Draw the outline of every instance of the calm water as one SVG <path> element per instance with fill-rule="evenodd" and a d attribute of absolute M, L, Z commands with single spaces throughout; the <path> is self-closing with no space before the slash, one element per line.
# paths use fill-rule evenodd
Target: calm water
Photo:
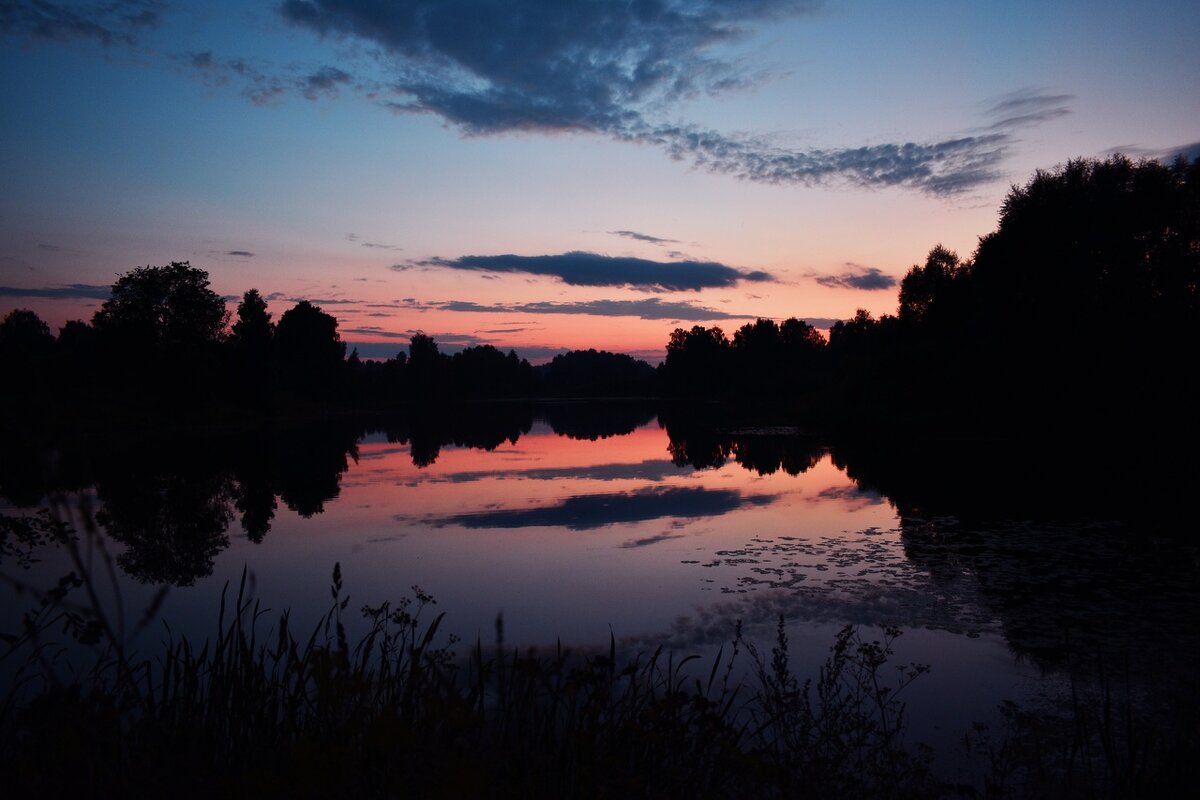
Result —
<path fill-rule="evenodd" d="M 845 624 L 901 627 L 897 661 L 929 663 L 933 671 L 908 689 L 913 737 L 942 745 L 957 739 L 973 720 L 991 720 L 1002 698 L 1029 702 L 1061 692 L 1073 667 L 1106 658 L 1152 689 L 1163 675 L 1187 671 L 1197 655 L 1198 574 L 1195 547 L 1171 535 L 1167 521 L 1132 523 L 1113 486 L 1132 491 L 1130 480 L 1109 469 L 1110 486 L 1072 478 L 1048 453 L 975 453 L 975 461 L 890 447 L 830 447 L 787 429 L 719 422 L 629 406 L 578 406 L 482 408 L 440 419 L 336 422 L 216 436 L 129 439 L 7 453 L 3 475 L 4 513 L 17 515 L 89 501 L 115 542 L 125 606 L 140 609 L 161 582 L 173 585 L 162 612 L 175 631 L 202 637 L 211 631 L 221 588 L 247 568 L 263 604 L 312 622 L 328 609 L 330 568 L 338 561 L 354 606 L 410 595 L 414 584 L 435 597 L 446 629 L 467 642 L 493 642 L 496 616 L 503 613 L 506 643 L 523 647 L 606 647 L 611 634 L 628 649 L 666 645 L 709 656 L 732 637 L 736 622 L 768 645 L 777 617 L 784 615 L 797 668 L 810 673 L 824 659 L 835 632 Z M 9 552 L 1 569 L 35 585 L 48 585 L 64 570 L 60 552 L 42 547 L 25 567 Z M 7 607 L 19 612 L 29 601 L 8 594 Z M 142 636 L 143 649 L 162 637 L 156 632 Z"/>

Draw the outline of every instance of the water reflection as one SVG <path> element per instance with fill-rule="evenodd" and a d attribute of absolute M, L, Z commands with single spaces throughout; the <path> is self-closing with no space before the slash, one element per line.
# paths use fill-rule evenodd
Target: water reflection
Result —
<path fill-rule="evenodd" d="M 620 523 L 640 522 L 668 518 L 715 517 L 730 513 L 746 505 L 766 505 L 774 499 L 768 495 L 747 496 L 735 490 L 716 490 L 699 487 L 647 487 L 629 492 L 580 495 L 568 497 L 557 503 L 526 510 L 507 509 L 451 515 L 433 520 L 434 526 L 459 525 L 466 528 L 487 528 L 560 527 L 576 531 L 593 529 Z M 402 516 L 398 521 L 409 521 Z"/>
<path fill-rule="evenodd" d="M 668 633 L 684 647 L 727 639 L 735 621 L 768 625 L 778 616 L 818 623 L 887 623 L 963 637 L 1002 637 L 1012 651 L 1045 669 L 1060 669 L 1103 653 L 1159 663 L 1193 663 L 1200 653 L 1197 547 L 1169 534 L 1161 493 L 1151 514 L 1136 514 L 1154 480 L 1116 467 L 1134 462 L 1030 453 L 1017 448 L 919 449 L 890 445 L 838 444 L 830 448 L 786 428 L 756 426 L 668 409 L 629 404 L 606 409 L 580 403 L 541 407 L 513 403 L 417 417 L 332 419 L 313 424 L 214 435 L 92 440 L 44 448 L 6 441 L 0 462 L 0 491 L 11 505 L 31 509 L 59 493 L 95 490 L 99 521 L 122 546 L 119 567 L 135 581 L 191 586 L 211 575 L 223 551 L 238 545 L 238 561 L 258 559 L 262 575 L 300 558 L 291 539 L 325 533 L 307 552 L 321 574 L 332 560 L 352 561 L 384 587 L 439 580 L 483 618 L 506 606 L 511 619 L 545 617 L 552 637 L 568 614 L 591 615 L 623 632 Z"/>
<path fill-rule="evenodd" d="M 732 424 L 714 411 L 705 412 L 692 409 L 667 408 L 660 413 L 659 420 L 669 437 L 669 451 L 675 465 L 688 465 L 698 469 L 719 468 L 732 458 L 739 465 L 760 475 L 770 475 L 781 470 L 791 476 L 803 474 L 813 467 L 826 452 L 826 448 L 816 441 L 799 435 L 795 428 L 764 427 Z"/>
<path fill-rule="evenodd" d="M 159 473 L 143 470 L 107 475 L 96 487 L 102 506 L 95 517 L 113 539 L 125 546 L 117 561 L 127 575 L 146 583 L 188 586 L 211 573 L 214 559 L 230 544 L 226 532 L 232 517 L 233 483 L 221 474 L 186 470 Z"/>
<path fill-rule="evenodd" d="M 19 508 L 35 508 L 55 497 L 94 486 L 99 504 L 97 520 L 124 549 L 117 560 L 127 575 L 141 582 L 189 586 L 212 572 L 214 559 L 229 545 L 228 528 L 235 515 L 249 541 L 260 544 L 270 531 L 280 502 L 302 518 L 315 517 L 340 496 L 343 476 L 359 460 L 358 443 L 374 433 L 405 449 L 415 468 L 434 466 L 444 446 L 465 447 L 489 451 L 529 433 L 537 417 L 546 420 L 557 433 L 576 439 L 596 440 L 629 433 L 654 419 L 654 410 L 638 404 L 607 406 L 607 411 L 585 403 L 543 406 L 512 403 L 437 413 L 429 410 L 413 416 L 330 419 L 294 427 L 269 427 L 240 432 L 197 435 L 180 432 L 155 438 L 102 436 L 68 442 L 5 442 L 0 460 L 0 497 Z M 696 505 L 688 512 L 688 496 L 641 494 L 615 499 L 609 522 L 676 514 L 702 515 L 716 508 L 712 498 L 690 497 Z M 547 480 L 570 475 L 601 480 L 658 480 L 672 466 L 666 460 L 649 460 L 638 465 L 595 465 L 580 472 L 530 469 L 522 474 L 533 479 Z M 568 518 L 582 508 L 582 517 L 599 518 L 586 499 L 563 501 Z M 463 484 L 496 475 L 495 471 L 461 472 L 444 479 Z M 497 521 L 498 528 L 522 523 Z M 554 509 L 547 508 L 547 519 L 557 518 Z"/>

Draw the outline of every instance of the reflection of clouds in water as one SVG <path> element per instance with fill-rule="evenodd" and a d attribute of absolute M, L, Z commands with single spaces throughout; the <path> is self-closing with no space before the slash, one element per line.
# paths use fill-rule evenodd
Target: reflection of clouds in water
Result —
<path fill-rule="evenodd" d="M 586 465 L 543 468 L 514 468 L 437 473 L 423 470 L 414 475 L 409 475 L 407 466 L 400 468 L 389 466 L 357 470 L 355 475 L 343 480 L 345 486 L 370 486 L 389 475 L 401 473 L 406 480 L 402 485 L 413 487 L 423 483 L 469 483 L 488 479 L 548 481 L 562 479 L 576 479 L 606 482 L 622 480 L 638 480 L 656 483 L 672 478 L 685 476 L 693 471 L 690 467 L 677 465 L 667 459 L 648 459 L 640 462 Z M 407 455 L 410 449 L 406 446 L 401 448 L 381 450 L 362 457 L 363 461 L 375 460 L 400 453 Z M 508 459 L 508 461 L 531 461 L 536 463 L 537 459 Z"/>
<path fill-rule="evenodd" d="M 677 466 L 667 458 L 633 463 L 618 463 L 565 467 L 516 470 L 498 470 L 461 472 L 429 477 L 430 481 L 461 483 L 475 481 L 487 478 L 514 478 L 534 480 L 552 480 L 564 478 L 604 481 L 625 480 L 642 480 L 657 482 L 692 470 Z"/>
<path fill-rule="evenodd" d="M 383 459 L 400 454 L 407 456 L 411 450 L 408 444 L 383 447 L 373 447 L 360 452 L 359 458 L 359 462 Z"/>
<path fill-rule="evenodd" d="M 717 550 L 710 556 L 682 562 L 712 571 L 701 580 L 713 582 L 726 599 L 696 609 L 693 615 L 678 618 L 665 638 L 673 645 L 684 649 L 728 642 L 739 620 L 748 633 L 768 634 L 780 615 L 792 622 L 799 622 L 934 629 L 972 637 L 999 631 L 998 623 L 982 602 L 976 582 L 968 572 L 935 578 L 906 558 L 899 531 L 868 528 L 853 534 L 809 540 L 789 536 L 751 539 L 744 548 Z M 645 644 L 664 638 L 661 633 L 646 638 Z"/>
<path fill-rule="evenodd" d="M 744 495 L 736 490 L 715 490 L 698 487 L 658 487 L 650 486 L 635 491 L 571 496 L 555 504 L 527 509 L 504 509 L 428 518 L 424 521 L 436 527 L 455 525 L 475 529 L 489 528 L 506 529 L 533 527 L 562 527 L 572 530 L 588 530 L 621 523 L 643 522 L 668 517 L 688 518 L 720 516 L 747 506 L 769 505 L 775 498 L 770 495 Z M 410 522 L 415 520 L 399 514 L 396 521 Z"/>
<path fill-rule="evenodd" d="M 878 492 L 861 489 L 856 486 L 835 486 L 824 489 L 807 500 L 812 503 L 818 503 L 828 501 L 840 501 L 846 504 L 850 510 L 857 510 L 885 503 L 884 498 Z"/>
<path fill-rule="evenodd" d="M 639 539 L 629 540 L 619 546 L 621 549 L 633 549 L 653 545 L 665 541 L 676 539 L 685 538 L 683 534 L 674 534 L 665 533 Z"/>
<path fill-rule="evenodd" d="M 392 535 L 368 538 L 364 541 L 369 544 L 374 544 L 394 542 L 402 540 L 408 537 L 408 533 L 401 533 Z"/>

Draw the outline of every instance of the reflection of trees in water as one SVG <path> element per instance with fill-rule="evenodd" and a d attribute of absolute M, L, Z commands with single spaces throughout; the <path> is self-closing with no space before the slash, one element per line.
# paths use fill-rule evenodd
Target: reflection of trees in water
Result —
<path fill-rule="evenodd" d="M 367 419 L 337 418 L 289 427 L 266 427 L 222 435 L 165 434 L 128 439 L 117 436 L 65 443 L 0 442 L 0 492 L 17 506 L 34 507 L 60 492 L 77 491 L 95 484 L 100 505 L 98 520 L 126 549 L 119 558 L 122 568 L 136 580 L 189 585 L 212 572 L 214 560 L 229 544 L 228 528 L 236 515 L 249 540 L 260 543 L 271 529 L 279 501 L 303 518 L 317 515 L 340 493 L 342 477 L 358 456 L 358 442 L 369 433 L 382 431 L 390 441 L 410 445 L 412 462 L 420 468 L 434 463 L 445 445 L 492 450 L 506 442 L 514 443 L 531 430 L 536 413 L 531 404 L 505 403 L 417 410 L 406 416 Z M 651 420 L 654 412 L 623 405 L 606 426 L 602 412 L 586 403 L 539 408 L 539 416 L 552 417 L 557 430 L 591 438 L 627 433 Z"/>
<path fill-rule="evenodd" d="M 383 417 L 369 422 L 370 429 L 384 432 L 389 442 L 409 446 L 412 463 L 420 469 L 435 464 L 442 447 L 448 446 L 469 447 L 491 451 L 506 442 L 515 443 L 532 429 L 533 419 L 531 407 L 525 404 L 510 403 L 482 404 L 442 408 L 427 407 L 402 416 Z"/>
<path fill-rule="evenodd" d="M 223 474 L 188 470 L 163 474 L 138 470 L 119 475 L 115 474 L 98 484 L 98 494 L 102 504 L 96 518 L 113 539 L 125 545 L 127 549 L 117 557 L 124 572 L 142 582 L 188 585 L 212 573 L 214 558 L 230 544 L 226 532 L 232 517 L 229 502 L 233 496 L 233 483 Z"/>
<path fill-rule="evenodd" d="M 556 434 L 573 439 L 590 441 L 629 434 L 653 421 L 657 412 L 655 407 L 642 403 L 570 403 L 545 405 L 539 408 L 539 416 L 547 422 Z"/>
<path fill-rule="evenodd" d="M 659 420 L 668 435 L 668 450 L 674 463 L 679 466 L 691 466 L 698 469 L 721 467 L 731 458 L 744 468 L 760 475 L 769 475 L 781 470 L 793 477 L 806 472 L 818 463 L 826 451 L 826 447 L 787 429 L 720 424 L 710 415 L 698 415 L 673 409 L 660 413 Z"/>
<path fill-rule="evenodd" d="M 25 441 L 16 436 L 0 436 L 0 497 L 19 507 L 26 508 L 36 507 L 47 497 L 58 493 L 82 491 L 93 483 L 89 461 L 79 447 L 72 447 L 62 443 L 47 445 Z"/>
<path fill-rule="evenodd" d="M 970 576 L 978 586 L 980 599 L 999 620 L 1012 650 L 1045 668 L 1092 666 L 1098 657 L 1113 665 L 1130 663 L 1140 672 L 1189 668 L 1200 654 L 1200 639 L 1195 622 L 1200 606 L 1194 544 L 1154 537 L 1124 525 L 1079 524 L 1024 521 L 966 525 L 953 518 L 930 520 L 904 517 L 902 539 L 906 557 L 928 573 L 936 586 Z"/>
<path fill-rule="evenodd" d="M 153 439 L 116 438 L 58 444 L 52 448 L 28 443 L 6 442 L 0 460 L 5 464 L 3 490 L 9 500 L 22 507 L 34 507 L 49 497 L 95 485 L 100 508 L 96 519 L 125 549 L 117 561 L 127 574 L 143 582 L 189 585 L 212 572 L 214 558 L 229 545 L 228 527 L 237 513 L 247 537 L 260 543 L 270 529 L 279 499 L 302 517 L 317 514 L 339 494 L 341 475 L 346 471 L 364 431 L 358 423 L 333 421 L 289 428 L 263 429 L 221 437 L 161 433 Z M 7 475 L 23 477 L 8 481 Z"/>
<path fill-rule="evenodd" d="M 268 482 L 243 477 L 238 479 L 234 505 L 240 514 L 242 528 L 252 542 L 260 543 L 270 529 L 277 505 L 275 493 Z"/>
<path fill-rule="evenodd" d="M 306 518 L 323 512 L 325 503 L 335 499 L 340 493 L 341 476 L 349 469 L 349 459 L 358 462 L 357 444 L 364 432 L 356 425 L 326 424 L 305 429 L 301 435 L 290 435 L 279 438 L 272 450 L 277 477 L 276 492 L 289 509 Z"/>
<path fill-rule="evenodd" d="M 832 457 L 861 488 L 880 491 L 899 512 L 905 558 L 928 575 L 935 589 L 960 585 L 965 576 L 976 585 L 979 601 L 1000 621 L 1012 651 L 1046 668 L 1086 665 L 1100 657 L 1113 664 L 1130 660 L 1138 670 L 1152 671 L 1191 664 L 1200 654 L 1200 627 L 1194 622 L 1200 609 L 1200 549 L 1175 524 L 1183 497 L 1169 488 L 1178 477 L 1165 474 L 1167 467 L 1127 453 L 1068 450 L 1035 452 L 1006 448 L 929 448 L 836 447 Z"/>
<path fill-rule="evenodd" d="M 516 444 L 520 437 L 529 433 L 537 419 L 546 421 L 555 433 L 569 438 L 593 440 L 629 434 L 654 420 L 656 410 L 652 405 L 637 403 L 569 402 L 558 403 L 481 403 L 441 408 L 421 407 L 404 414 L 372 419 L 367 428 L 384 432 L 389 442 L 410 446 L 410 455 L 415 466 L 423 468 L 435 463 L 443 447 L 451 446 L 475 448 L 490 451 L 506 443 Z"/>

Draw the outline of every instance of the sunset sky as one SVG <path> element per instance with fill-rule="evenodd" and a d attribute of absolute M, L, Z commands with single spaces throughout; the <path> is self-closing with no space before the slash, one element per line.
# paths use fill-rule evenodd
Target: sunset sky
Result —
<path fill-rule="evenodd" d="M 53 2 L 0 0 L 0 312 L 32 307 L 56 330 L 69 318 L 89 319 L 117 275 L 138 266 L 184 260 L 209 271 L 214 290 L 234 298 L 253 286 L 268 296 L 275 317 L 302 298 L 339 317 L 342 336 L 368 358 L 394 355 L 417 329 L 434 336 L 446 351 L 486 342 L 541 362 L 561 350 L 591 346 L 658 360 L 672 327 L 717 324 L 729 331 L 758 316 L 806 318 L 822 328 L 862 307 L 878 314 L 895 310 L 898 279 L 938 242 L 969 256 L 979 236 L 992 230 L 1008 186 L 1075 156 L 1200 154 L 1200 2 L 799 2 L 784 0 L 364 0 Z"/>

